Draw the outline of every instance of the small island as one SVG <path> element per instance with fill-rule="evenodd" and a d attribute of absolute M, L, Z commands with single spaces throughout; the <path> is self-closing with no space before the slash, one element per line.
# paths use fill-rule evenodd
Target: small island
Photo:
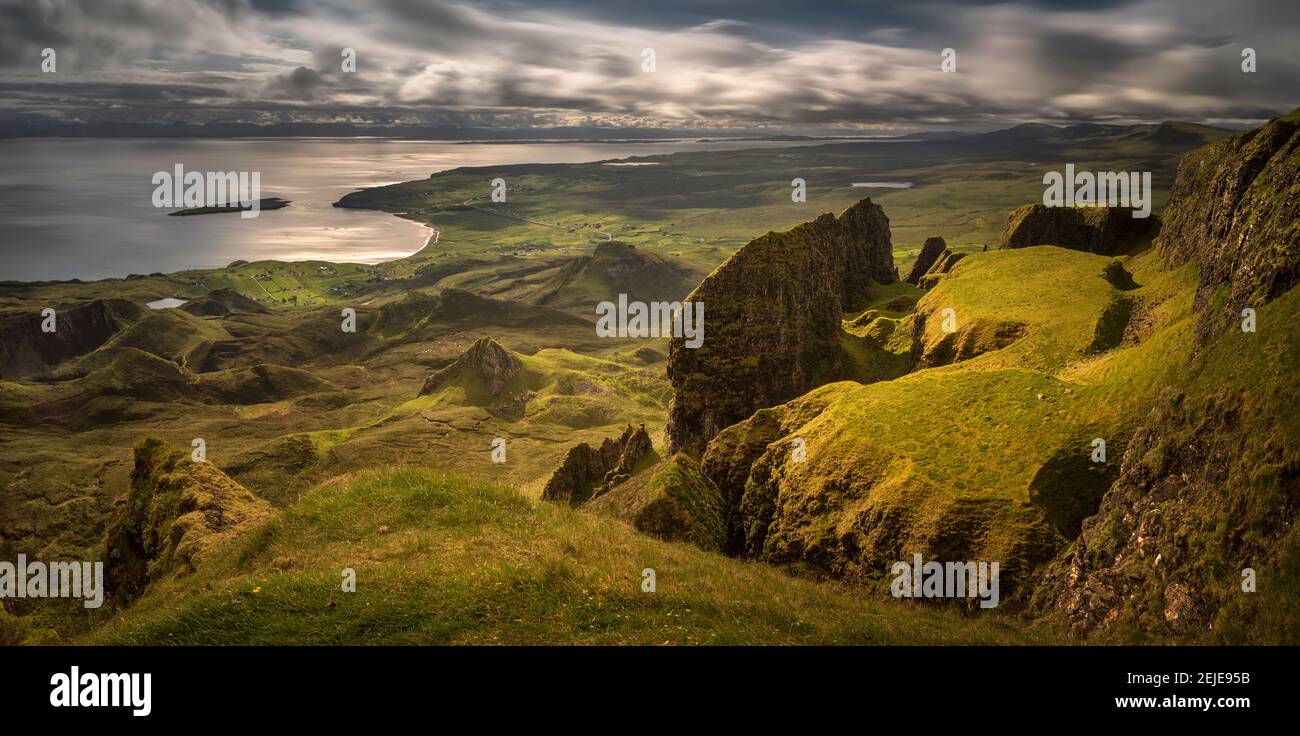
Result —
<path fill-rule="evenodd" d="M 169 213 L 168 216 L 185 216 L 247 211 L 254 208 L 250 204 L 238 203 L 227 205 L 208 206 L 184 209 Z M 289 205 L 291 201 L 275 197 L 269 197 L 258 200 L 257 210 L 273 210 L 283 208 Z"/>

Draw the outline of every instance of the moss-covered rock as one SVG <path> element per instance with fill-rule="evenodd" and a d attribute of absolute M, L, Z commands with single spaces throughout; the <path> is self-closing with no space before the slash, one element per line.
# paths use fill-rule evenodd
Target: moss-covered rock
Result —
<path fill-rule="evenodd" d="M 934 261 L 926 272 L 919 277 L 916 282 L 919 287 L 926 290 L 933 288 L 944 276 L 951 272 L 958 262 L 963 258 L 965 254 L 945 249 Z"/>
<path fill-rule="evenodd" d="M 672 338 L 667 372 L 675 390 L 666 431 L 670 451 L 701 452 L 708 440 L 724 428 L 748 417 L 758 409 L 787 401 L 816 386 L 848 376 L 852 365 L 841 344 L 843 312 L 862 308 L 872 283 L 889 284 L 897 282 L 888 221 L 882 209 L 866 198 L 837 216 L 827 214 L 784 233 L 769 233 L 748 243 L 707 277 L 687 299 L 705 304 L 704 337 L 701 347 L 688 349 L 683 338 Z"/>
<path fill-rule="evenodd" d="M 189 574 L 206 558 L 272 512 L 269 504 L 207 462 L 194 462 L 188 453 L 176 450 L 158 437 L 148 437 L 135 448 L 135 461 L 129 492 L 120 502 L 105 532 L 105 590 L 120 605 L 142 594 L 150 584 L 161 579 Z"/>
<path fill-rule="evenodd" d="M 1294 114 L 1194 151 L 1183 158 L 1155 246 L 1170 269 L 1192 261 L 1198 264 L 1200 277 L 1194 308 L 1205 313 L 1199 331 L 1202 341 L 1227 324 L 1240 319 L 1241 310 L 1280 296 L 1300 280 L 1300 121 Z"/>
<path fill-rule="evenodd" d="M 1016 432 L 1010 426 L 988 427 L 977 447 L 922 446 L 945 437 L 932 418 L 943 417 L 940 427 L 971 426 L 994 407 L 973 399 L 1000 382 L 1007 389 L 1028 377 L 926 372 L 895 381 L 865 386 L 844 382 L 827 385 L 789 403 L 763 411 L 721 432 L 708 446 L 701 469 L 720 491 L 728 533 L 727 552 L 868 586 L 884 593 L 893 563 L 919 554 L 944 561 L 989 560 L 1000 562 L 1003 595 L 1013 592 L 1036 566 L 1050 559 L 1066 542 L 1038 505 L 1028 502 L 1027 476 L 1018 478 L 995 469 L 1006 464 L 1001 458 L 1020 457 L 1019 468 L 1029 469 L 1048 455 L 1056 432 L 1044 433 L 1040 448 L 1002 441 Z M 1040 411 L 1031 392 L 999 398 L 1025 411 Z M 986 480 L 961 478 L 977 465 L 991 472 Z"/>
<path fill-rule="evenodd" d="M 584 508 L 624 520 L 643 533 L 667 541 L 688 542 L 707 550 L 722 551 L 725 543 L 723 507 L 719 491 L 701 472 L 698 463 L 688 456 L 679 453 L 668 458 L 590 501 Z"/>
<path fill-rule="evenodd" d="M 1300 424 L 1293 406 L 1300 384 L 1294 365 L 1300 350 L 1300 292 L 1294 286 L 1300 271 L 1300 242 L 1297 238 L 1297 122 L 1280 121 L 1196 151 L 1183 161 L 1157 251 L 1170 268 L 1194 262 L 1200 269 L 1195 302 L 1203 312 L 1197 328 L 1198 345 L 1145 417 L 1125 449 L 1120 476 L 1103 496 L 1098 513 L 1083 521 L 1081 534 L 1064 556 L 1046 569 L 1031 599 L 1040 612 L 1063 618 L 1077 635 L 1293 643 L 1300 637 L 1300 534 L 1295 523 L 1300 514 Z M 1259 308 L 1257 332 L 1222 328 L 1245 304 Z"/>
<path fill-rule="evenodd" d="M 948 252 L 945 240 L 941 237 L 931 237 L 926 239 L 917 258 L 905 280 L 909 284 L 918 285 L 922 277 L 926 275 L 944 253 Z"/>
<path fill-rule="evenodd" d="M 933 315 L 919 312 L 913 322 L 913 365 L 918 368 L 926 368 L 947 365 L 972 359 L 981 355 L 1007 347 L 1024 336 L 1028 330 L 1028 325 L 1019 322 L 997 321 L 980 319 L 963 321 L 956 329 L 935 335 L 926 329 L 927 322 Z"/>
<path fill-rule="evenodd" d="M 1146 232 L 1151 224 L 1151 218 L 1135 218 L 1130 207 L 1051 207 L 1041 204 L 1028 204 L 1010 213 L 1002 235 L 1000 249 L 1022 248 L 1037 245 L 1051 245 L 1103 255 L 1117 254 L 1129 240 Z"/>
<path fill-rule="evenodd" d="M 652 443 L 643 425 L 636 429 L 628 425 L 619 438 L 605 438 L 599 447 L 594 448 L 586 443 L 580 443 L 567 451 L 561 464 L 548 480 L 541 495 L 544 500 L 567 503 L 573 506 L 579 506 L 591 498 L 599 496 L 628 479 L 638 471 L 644 469 L 644 460 L 653 453 Z"/>

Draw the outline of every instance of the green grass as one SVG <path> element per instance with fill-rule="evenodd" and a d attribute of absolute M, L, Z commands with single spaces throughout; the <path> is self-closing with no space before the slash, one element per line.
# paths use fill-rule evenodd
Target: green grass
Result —
<path fill-rule="evenodd" d="M 941 313 L 943 309 L 954 309 L 958 331 L 974 323 L 1015 323 L 1028 325 L 1028 334 L 1005 349 L 990 353 L 964 364 L 965 369 L 976 370 L 1016 366 L 1051 372 L 1085 356 L 1097 324 L 1110 301 L 1121 294 L 1101 276 L 1103 267 L 1112 259 L 1051 246 L 970 254 L 956 265 L 953 272 L 927 293 L 917 309 L 929 315 L 923 340 L 935 344 L 943 337 Z"/>
<path fill-rule="evenodd" d="M 1178 379 L 1190 347 L 1195 276 L 1186 269 L 1166 273 L 1152 254 L 1124 258 L 1137 287 L 1121 292 L 1102 273 L 1112 259 L 1049 246 L 971 254 L 918 302 L 916 316 L 870 310 L 845 322 L 850 353 L 875 383 L 835 382 L 721 433 L 704 458 L 754 457 L 740 510 L 749 553 L 774 562 L 807 564 L 816 571 L 878 585 L 898 550 L 927 550 L 946 559 L 1001 560 L 1005 586 L 1010 589 L 1069 542 L 1115 477 L 1128 440 L 1163 388 Z M 890 376 L 889 367 L 906 369 L 913 320 L 924 318 L 923 344 L 938 355 L 942 340 L 953 341 L 952 363 Z M 1020 335 L 1008 344 L 990 339 L 992 325 L 1020 324 Z M 1096 466 L 1088 460 L 1094 437 L 1107 440 L 1108 462 Z M 941 312 L 949 307 L 957 313 L 957 332 L 950 335 L 941 330 Z M 790 443 L 797 438 L 806 442 L 807 461 L 790 460 Z M 1115 320 L 1108 310 L 1120 298 L 1135 306 Z M 1097 350 L 1098 330 L 1111 332 L 1104 350 Z"/>
<path fill-rule="evenodd" d="M 510 488 L 414 469 L 365 472 L 349 480 L 320 487 L 215 558 L 189 578 L 161 583 L 131 608 L 82 641 L 97 644 L 640 644 L 1027 643 L 1033 641 L 1019 627 L 993 615 L 965 619 L 953 612 L 891 601 L 869 602 L 835 587 L 791 578 L 777 570 L 647 538 L 618 522 L 557 505 L 531 502 Z M 641 592 L 642 571 L 650 567 L 656 572 L 656 593 Z M 357 592 L 341 592 L 343 568 L 356 570 Z"/>
<path fill-rule="evenodd" d="M 1140 286 L 1121 295 L 1137 300 L 1134 319 L 1151 323 L 1141 339 L 1091 354 L 1097 324 L 1120 293 L 1099 276 L 1106 259 L 1048 248 L 979 253 L 982 244 L 996 242 L 1008 211 L 1041 197 L 1041 171 L 1064 159 L 1099 170 L 1154 170 L 1158 209 L 1183 149 L 1125 138 L 1046 146 L 957 150 L 948 144 L 845 145 L 661 155 L 656 166 L 625 168 L 589 164 L 463 169 L 360 194 L 360 202 L 442 228 L 440 243 L 408 258 L 376 265 L 260 261 L 224 268 L 86 283 L 0 284 L 0 309 L 24 311 L 33 303 L 116 297 L 140 303 L 164 297 L 195 298 L 224 287 L 267 304 L 272 313 L 206 320 L 177 312 L 151 314 L 98 351 L 60 367 L 60 383 L 0 383 L 0 421 L 7 433 L 0 482 L 11 493 L 0 514 L 11 534 L 0 547 L 78 558 L 94 550 L 114 496 L 128 485 L 130 449 L 143 434 L 158 433 L 182 448 L 204 436 L 212 462 L 279 506 L 335 475 L 409 463 L 511 483 L 532 497 L 567 447 L 616 434 L 626 422 L 645 422 L 654 437 L 662 426 L 668 395 L 662 360 L 642 361 L 637 348 L 665 349 L 663 341 L 596 340 L 591 326 L 540 312 L 528 302 L 609 234 L 692 274 L 703 274 L 761 232 L 782 230 L 871 195 L 890 216 L 896 260 L 905 269 L 926 237 L 941 235 L 955 251 L 975 252 L 920 302 L 927 315 L 951 304 L 962 322 L 1027 324 L 1023 338 L 968 361 L 891 382 L 910 367 L 911 304 L 922 295 L 904 284 L 881 289 L 860 314 L 846 315 L 843 346 L 863 380 L 888 380 L 877 388 L 840 384 L 824 389 L 834 406 L 790 429 L 807 433 L 819 489 L 859 480 L 899 507 L 919 509 L 918 533 L 945 528 L 955 499 L 1021 504 L 1032 497 L 1036 468 L 1096 435 L 1119 438 L 1110 451 L 1118 459 L 1128 432 L 1188 349 L 1191 273 L 1167 272 L 1149 256 L 1123 259 Z M 781 629 L 772 622 L 850 615 L 835 589 L 795 582 L 762 567 L 708 558 L 678 568 L 703 589 L 706 568 L 744 577 L 755 591 L 721 587 L 672 600 L 677 616 L 689 602 L 696 617 L 758 615 L 755 641 L 967 640 L 940 615 L 927 639 L 891 618 L 898 609 L 923 618 L 929 609 L 888 607 L 856 617 L 852 636 L 828 619 Z M 524 592 L 471 585 L 463 575 L 442 588 L 430 565 L 421 579 L 458 606 L 476 598 L 574 624 L 537 587 L 548 563 L 589 583 L 602 574 L 607 598 L 636 610 L 639 568 L 626 556 L 649 542 L 611 525 L 581 528 L 615 535 L 630 573 L 555 552 L 555 540 L 592 521 L 543 508 L 525 515 L 546 529 L 514 545 L 498 534 L 486 539 L 509 553 L 483 569 L 484 580 Z M 485 334 L 521 356 L 532 396 L 521 419 L 495 417 L 463 390 L 415 399 L 425 379 Z M 277 569 L 260 563 L 200 578 L 213 588 L 176 588 L 188 605 L 216 611 L 231 600 L 301 608 L 323 630 L 344 625 L 272 586 L 248 594 L 259 578 L 322 594 L 337 588 L 334 566 Z M 486 183 L 498 174 L 510 181 L 510 209 L 561 227 L 548 227 L 461 206 L 466 199 L 483 206 Z M 591 320 L 589 301 L 609 284 L 582 274 L 571 283 L 567 317 Z M 535 624 L 506 622 L 503 607 L 489 615 L 500 641 L 543 640 Z M 636 641 L 656 640 L 667 613 L 652 606 L 642 612 Z M 1001 554 L 1024 528 L 1003 516 L 986 549 Z M 914 181 L 913 189 L 881 191 L 851 188 L 867 178 Z M 399 570 L 362 559 L 391 591 L 405 589 Z M 357 307 L 363 329 L 355 335 L 339 333 L 339 308 Z M 719 641 L 745 642 L 748 630 L 696 623 Z M 827 516 L 811 522 L 809 540 L 832 538 L 842 529 Z M 808 203 L 790 203 L 788 182 L 795 174 L 809 179 Z M 489 441 L 507 438 L 510 462 L 491 464 Z M 353 614 L 362 598 L 339 599 L 332 615 Z M 443 287 L 462 287 L 480 299 L 442 299 Z M 623 632 L 577 636 L 571 640 L 622 641 Z M 830 497 L 853 513 L 864 507 L 850 494 Z M 441 608 L 426 594 L 421 611 L 402 609 L 410 617 Z M 529 555 L 528 539 L 549 550 L 541 561 Z M 651 545 L 661 555 L 703 553 Z M 239 630 L 229 610 L 213 619 Z M 312 550 L 306 529 L 291 543 Z M 196 399 L 194 390 L 206 386 L 214 398 Z M 449 632 L 460 624 L 438 613 Z M 573 548 L 602 549 L 589 539 Z"/>

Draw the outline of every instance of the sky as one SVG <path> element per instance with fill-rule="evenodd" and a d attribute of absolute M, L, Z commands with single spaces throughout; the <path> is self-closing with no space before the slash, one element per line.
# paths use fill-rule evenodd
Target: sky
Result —
<path fill-rule="evenodd" d="M 525 130 L 680 131 L 885 135 L 930 130 L 985 130 L 1023 122 L 1152 122 L 1173 119 L 1243 128 L 1300 106 L 1300 3 L 1295 0 L 1149 0 L 1097 2 L 817 2 L 813 0 L 615 0 L 456 1 L 438 0 L 0 0 L 0 132 L 72 125 L 91 131 L 113 123 L 327 125 Z M 1256 72 L 1242 71 L 1245 48 L 1254 49 Z M 344 49 L 354 51 L 355 71 L 344 71 Z M 48 49 L 53 49 L 54 71 L 43 71 Z M 945 50 L 956 69 L 944 72 Z"/>

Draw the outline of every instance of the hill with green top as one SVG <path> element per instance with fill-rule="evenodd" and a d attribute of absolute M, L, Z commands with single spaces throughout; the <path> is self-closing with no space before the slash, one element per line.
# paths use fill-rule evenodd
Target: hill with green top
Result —
<path fill-rule="evenodd" d="M 1018 643 L 1036 641 L 1009 624 L 991 619 L 968 622 L 953 613 L 916 606 L 864 602 L 847 591 L 790 577 L 773 568 L 735 561 L 688 546 L 656 541 L 610 519 L 528 500 L 511 488 L 418 470 L 370 471 L 323 485 L 230 544 L 192 575 L 157 582 L 139 601 L 79 642 L 101 644 L 830 644 L 983 642 Z M 342 591 L 347 570 L 355 572 L 355 592 Z M 649 570 L 655 575 L 652 592 L 643 587 Z"/>

